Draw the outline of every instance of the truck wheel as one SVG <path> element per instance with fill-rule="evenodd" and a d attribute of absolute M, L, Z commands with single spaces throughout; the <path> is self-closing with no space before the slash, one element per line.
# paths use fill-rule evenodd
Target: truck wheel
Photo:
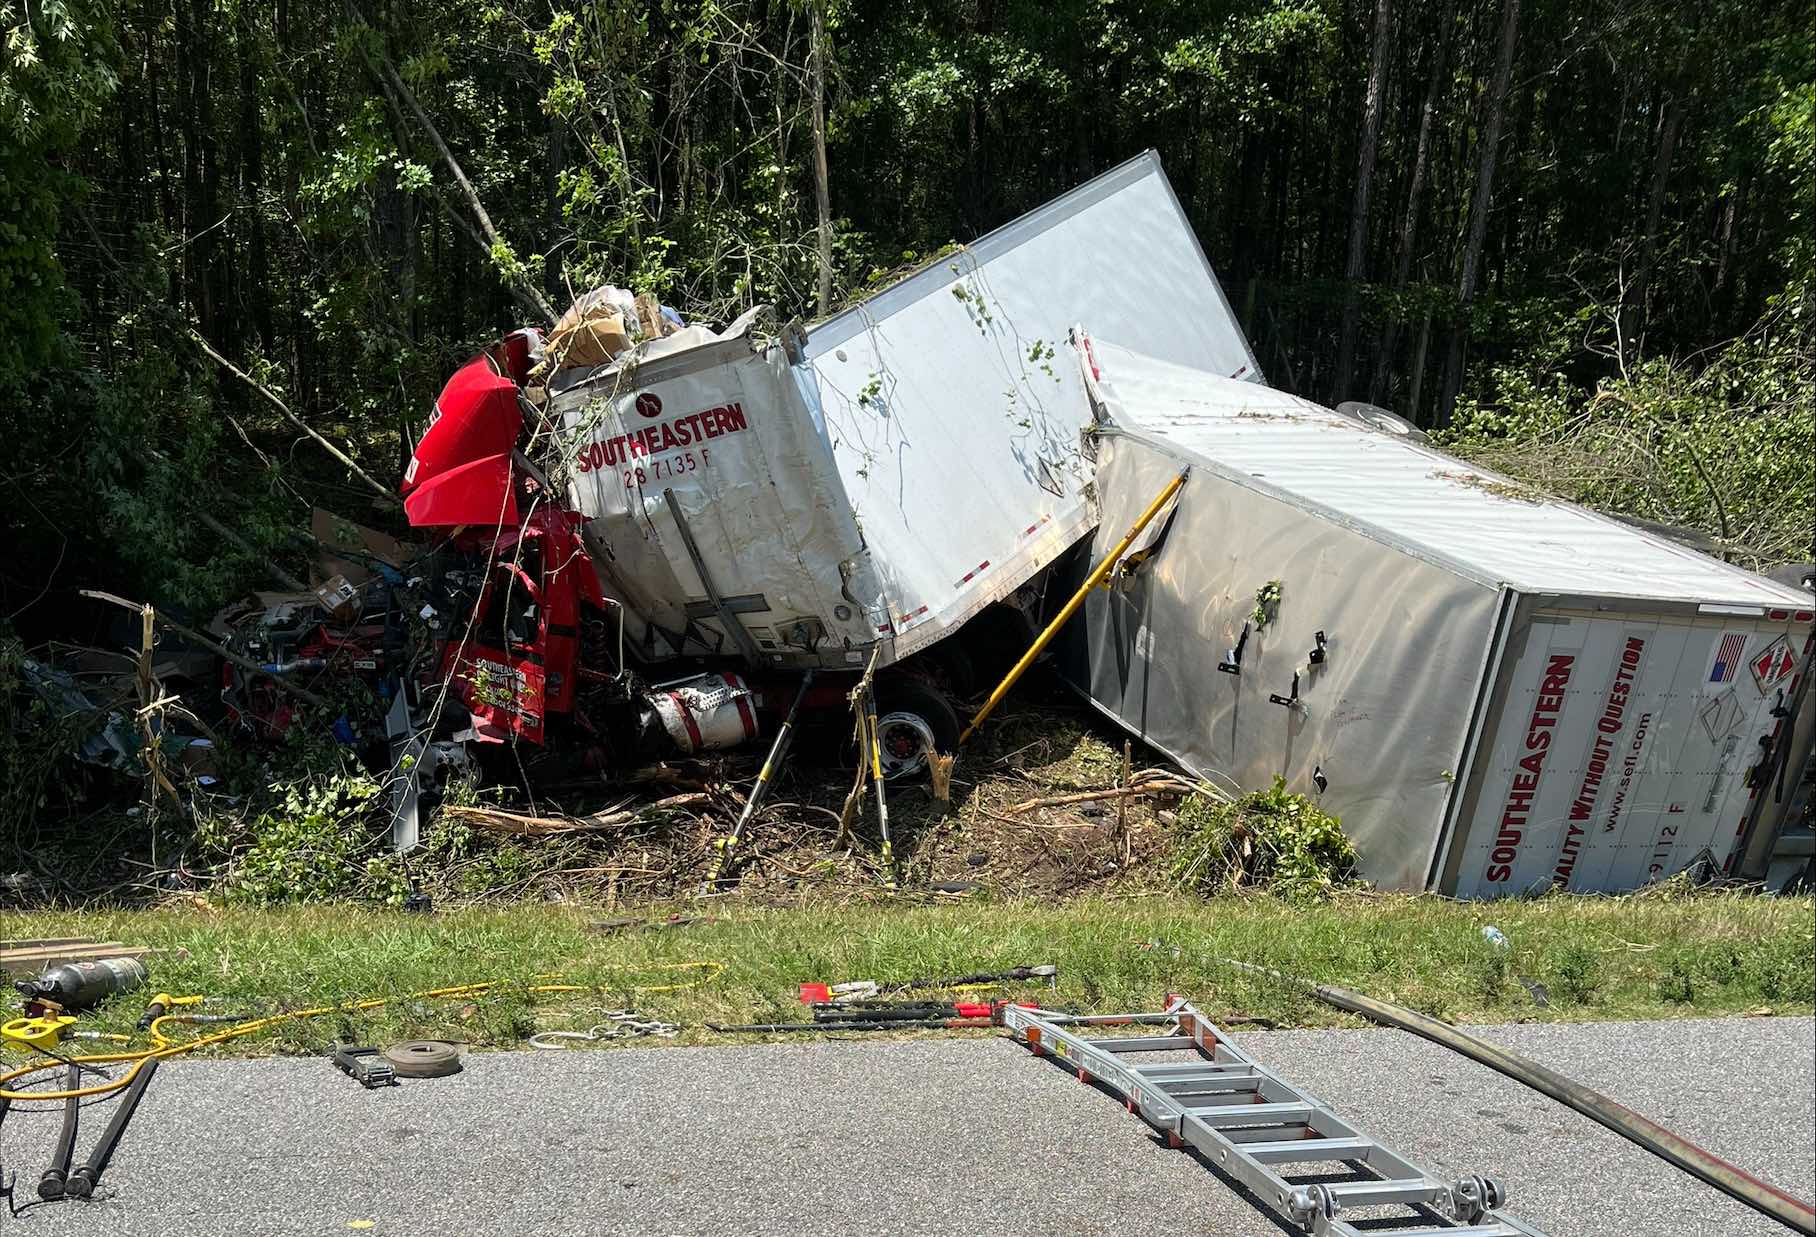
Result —
<path fill-rule="evenodd" d="M 912 776 L 926 769 L 929 750 L 948 754 L 956 749 L 961 729 L 957 714 L 944 694 L 926 682 L 914 679 L 900 679 L 877 684 L 878 733 L 882 767 L 886 778 L 894 779 Z"/>

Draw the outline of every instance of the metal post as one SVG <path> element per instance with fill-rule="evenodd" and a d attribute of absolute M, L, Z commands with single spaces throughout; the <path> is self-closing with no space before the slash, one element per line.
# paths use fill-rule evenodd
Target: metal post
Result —
<path fill-rule="evenodd" d="M 713 581 L 704 559 L 673 490 L 667 488 L 663 493 L 664 501 L 717 617 L 750 665 L 754 666 L 762 664 L 762 657 L 754 639 L 725 601 Z"/>
<path fill-rule="evenodd" d="M 741 814 L 729 836 L 723 842 L 708 879 L 699 888 L 696 895 L 708 893 L 715 887 L 729 863 L 745 829 L 765 801 L 774 778 L 782 766 L 791 743 L 793 726 L 814 678 L 814 672 L 810 669 L 805 674 L 795 697 L 761 769 Z"/>
<path fill-rule="evenodd" d="M 63 1117 L 51 1164 L 43 1173 L 37 1189 L 40 1199 L 47 1201 L 62 1198 L 66 1191 L 66 1181 L 70 1170 L 78 1129 L 81 1101 L 79 1096 L 72 1094 L 66 1098 Z M 72 1063 L 67 1066 L 66 1091 L 74 1092 L 81 1088 L 81 1068 Z"/>
<path fill-rule="evenodd" d="M 1120 559 L 1129 546 L 1181 487 L 1189 474 L 1189 468 L 1174 478 L 1150 504 L 1121 540 L 1092 572 L 1059 613 L 1038 636 L 1033 644 L 992 693 L 958 739 L 961 746 L 970 737 L 1079 608 L 1090 591 L 1097 586 Z"/>
<path fill-rule="evenodd" d="M 100 1140 L 92 1150 L 86 1163 L 70 1174 L 66 1187 L 69 1196 L 88 1199 L 104 1173 L 157 1068 L 160 1058 L 154 1055 L 145 1059 L 122 1098 Z"/>

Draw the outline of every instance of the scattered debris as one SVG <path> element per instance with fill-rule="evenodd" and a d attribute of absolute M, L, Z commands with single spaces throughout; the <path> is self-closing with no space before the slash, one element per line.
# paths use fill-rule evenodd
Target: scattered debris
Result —
<path fill-rule="evenodd" d="M 1179 798 L 1202 791 L 1203 787 L 1167 770 L 1149 769 L 1135 776 L 1125 785 L 1105 790 L 1087 791 L 1030 799 L 1012 805 L 1003 810 L 1005 815 L 1013 816 L 1037 809 L 1149 796 Z M 1118 828 L 1119 837 L 1127 826 L 1125 816 Z"/>
<path fill-rule="evenodd" d="M 0 941 L 0 974 L 15 975 L 30 975 L 50 965 L 89 962 L 104 959 L 134 960 L 169 952 L 146 947 L 128 946 L 118 941 L 98 941 L 91 938 L 38 938 Z M 174 952 L 181 956 L 187 956 L 180 950 Z"/>
<path fill-rule="evenodd" d="M 713 923 L 714 919 L 676 914 L 660 919 L 647 919 L 639 917 L 624 917 L 593 922 L 590 926 L 594 931 L 608 935 L 635 928 L 640 931 L 653 931 L 702 923 Z"/>
<path fill-rule="evenodd" d="M 683 1029 L 679 1024 L 648 1018 L 633 1010 L 609 1010 L 602 1014 L 604 1021 L 595 1024 L 586 1032 L 559 1030 L 543 1031 L 530 1036 L 527 1042 L 531 1047 L 541 1049 L 559 1049 L 580 1044 L 641 1037 L 673 1038 Z"/>
<path fill-rule="evenodd" d="M 709 792 L 688 792 L 634 807 L 622 807 L 606 812 L 576 817 L 533 816 L 472 804 L 446 804 L 442 810 L 447 818 L 475 825 L 495 833 L 531 837 L 620 830 L 657 819 L 668 814 L 690 814 L 710 811 L 721 805 L 718 797 Z"/>
<path fill-rule="evenodd" d="M 881 994 L 930 989 L 953 989 L 988 986 L 1045 978 L 1049 987 L 1056 988 L 1058 969 L 1056 964 L 1039 964 L 949 977 L 919 978 L 897 981 L 856 980 L 833 984 L 819 983 L 804 983 L 799 986 L 800 1003 L 814 1005 L 872 998 Z"/>

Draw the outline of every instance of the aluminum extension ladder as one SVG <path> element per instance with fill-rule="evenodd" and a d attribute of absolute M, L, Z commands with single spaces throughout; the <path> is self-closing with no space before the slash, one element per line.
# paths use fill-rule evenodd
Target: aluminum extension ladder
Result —
<path fill-rule="evenodd" d="M 1010 1004 L 1002 1010 L 1003 1025 L 1037 1055 L 1050 1055 L 1074 1067 L 1080 1081 L 1103 1083 L 1122 1096 L 1130 1110 L 1164 1133 L 1171 1148 L 1193 1147 L 1313 1237 L 1364 1237 L 1385 1232 L 1400 1237 L 1545 1237 L 1541 1231 L 1496 1212 L 1506 1196 L 1495 1180 L 1477 1175 L 1447 1183 L 1379 1143 L 1242 1052 L 1227 1035 L 1182 998 L 1169 996 L 1164 1014 L 1073 1016 Z M 1349 1182 L 1304 1184 L 1287 1181 L 1291 1166 L 1333 1162 L 1363 1167 L 1374 1176 Z M 1342 1217 L 1352 1208 L 1407 1205 L 1424 1211 L 1391 1228 L 1372 1215 L 1360 1229 Z M 1160 1035 L 1085 1039 L 1076 1029 L 1136 1023 L 1165 1024 Z M 1194 1049 L 1202 1055 L 1194 1062 L 1134 1065 L 1133 1055 Z M 1431 1214 L 1448 1223 L 1431 1224 Z"/>

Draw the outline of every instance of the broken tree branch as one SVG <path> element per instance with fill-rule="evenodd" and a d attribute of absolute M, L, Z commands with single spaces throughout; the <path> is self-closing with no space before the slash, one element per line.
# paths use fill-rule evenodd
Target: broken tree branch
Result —
<path fill-rule="evenodd" d="M 190 337 L 211 359 L 257 391 L 296 427 L 320 445 L 383 499 L 392 505 L 401 506 L 401 502 L 396 495 L 369 475 L 354 461 L 326 438 L 310 427 L 273 392 L 263 384 L 239 368 L 214 348 L 197 332 L 191 329 Z"/>
<path fill-rule="evenodd" d="M 270 675 L 256 662 L 230 650 L 206 636 L 161 614 L 156 616 L 156 622 L 249 672 L 269 679 L 276 687 L 318 707 L 326 709 L 332 707 L 325 698 L 298 685 L 289 682 L 283 677 Z M 79 590 L 83 596 L 108 602 L 142 614 L 147 607 L 109 593 L 95 590 Z"/>
<path fill-rule="evenodd" d="M 1113 789 L 1090 791 L 1026 800 L 1003 809 L 1005 815 L 1013 815 L 1039 808 L 1123 799 L 1153 795 L 1181 796 L 1195 792 L 1197 787 L 1183 781 L 1155 779 Z"/>
<path fill-rule="evenodd" d="M 387 89 L 406 108 L 428 137 L 456 183 L 460 194 L 489 245 L 494 264 L 508 283 L 516 284 L 549 323 L 553 323 L 558 316 L 541 291 L 519 270 L 505 269 L 497 259 L 510 250 L 495 227 L 482 201 L 448 146 L 381 46 L 377 50 L 378 66 Z M 343 9 L 348 20 L 358 25 L 371 27 L 352 0 L 343 0 Z"/>
<path fill-rule="evenodd" d="M 580 817 L 529 815 L 475 805 L 445 805 L 442 810 L 445 816 L 479 826 L 493 832 L 519 836 L 547 836 L 583 832 L 604 832 L 642 823 L 669 812 L 682 811 L 692 812 L 708 810 L 716 806 L 714 796 L 704 793 L 688 793 L 672 796 L 644 805 Z M 641 871 L 645 869 L 621 869 L 627 871 Z"/>

